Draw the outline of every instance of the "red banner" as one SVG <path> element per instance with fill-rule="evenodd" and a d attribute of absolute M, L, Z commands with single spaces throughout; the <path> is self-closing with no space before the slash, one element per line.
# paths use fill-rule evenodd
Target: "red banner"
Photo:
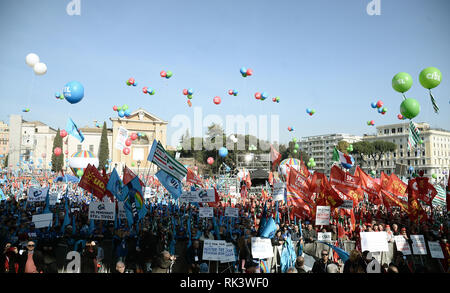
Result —
<path fill-rule="evenodd" d="M 362 201 L 364 196 L 363 191 L 361 188 L 361 179 L 346 172 L 345 172 L 335 165 L 331 168 L 330 177 L 330 183 L 332 187 L 336 190 L 342 199 L 346 199 L 353 200 L 355 207 L 359 201 Z M 340 195 L 343 193 L 344 197 Z"/>
<path fill-rule="evenodd" d="M 381 172 L 381 185 L 382 189 L 387 190 L 389 182 L 390 177 L 388 176 L 383 172 Z"/>
<path fill-rule="evenodd" d="M 123 172 L 123 182 L 125 186 L 127 184 L 132 180 L 137 176 L 126 166 L 125 165 Z M 144 188 L 145 188 L 145 185 L 138 177 L 140 185 Z"/>
<path fill-rule="evenodd" d="M 88 164 L 80 181 L 78 184 L 78 186 L 93 194 L 93 195 L 102 200 L 105 194 L 107 182 L 97 169 L 95 166 Z"/>
<path fill-rule="evenodd" d="M 186 181 L 189 183 L 195 184 L 200 186 L 203 187 L 204 187 L 202 180 L 198 177 L 197 176 L 190 168 L 187 168 L 187 174 Z"/>
<path fill-rule="evenodd" d="M 415 178 L 408 181 L 407 193 L 408 191 L 408 207 L 409 217 L 412 222 L 419 223 L 420 221 L 427 220 L 427 215 L 423 208 L 418 200 L 419 195 L 417 191 L 414 186 L 417 183 Z"/>
<path fill-rule="evenodd" d="M 427 205 L 432 206 L 432 201 L 437 194 L 437 192 L 433 185 L 429 182 L 429 178 L 425 177 L 416 177 L 415 180 L 416 184 L 413 184 L 414 193 L 415 192 L 417 192 L 417 198 L 425 202 Z"/>
<path fill-rule="evenodd" d="M 293 214 L 303 219 L 307 218 L 312 219 L 314 218 L 315 210 L 315 206 L 314 202 L 310 199 L 311 195 L 308 184 L 305 177 L 301 175 L 301 173 L 292 167 L 287 165 L 287 176 L 286 183 L 287 195 L 287 199 L 288 205 L 293 205 Z"/>
<path fill-rule="evenodd" d="M 404 202 L 399 199 L 394 195 L 387 191 L 383 190 L 381 190 L 382 197 L 383 199 L 383 203 L 386 208 L 390 213 L 392 206 L 396 206 L 400 207 L 402 211 L 408 213 L 408 205 Z"/>
<path fill-rule="evenodd" d="M 394 174 L 391 174 L 386 188 L 385 189 L 385 190 L 390 192 L 398 197 L 404 197 L 408 196 L 406 194 L 407 185 Z"/>
<path fill-rule="evenodd" d="M 358 166 L 357 165 L 355 172 L 355 176 L 360 178 L 361 180 L 361 186 L 364 191 L 368 194 L 368 198 L 370 202 L 374 203 L 375 205 L 379 205 L 383 203 L 383 201 L 380 194 L 381 188 L 381 186 L 372 178 L 368 175 Z"/>

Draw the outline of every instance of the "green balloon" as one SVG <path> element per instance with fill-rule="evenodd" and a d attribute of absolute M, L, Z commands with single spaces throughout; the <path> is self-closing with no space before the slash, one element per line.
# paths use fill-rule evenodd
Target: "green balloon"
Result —
<path fill-rule="evenodd" d="M 382 112 L 387 112 L 387 108 L 385 106 L 382 110 Z"/>
<path fill-rule="evenodd" d="M 129 86 L 132 84 L 127 80 L 126 84 Z"/>
<path fill-rule="evenodd" d="M 187 95 L 188 100 L 189 99 L 192 99 L 192 95 Z"/>
<path fill-rule="evenodd" d="M 376 175 L 376 171 L 372 170 L 371 173 L 371 175 L 375 176 Z"/>
<path fill-rule="evenodd" d="M 407 91 L 411 88 L 412 84 L 412 78 L 410 74 L 404 72 L 400 72 L 393 77 L 392 82 L 392 86 L 394 89 L 395 90 L 401 93 L 403 93 Z"/>
<path fill-rule="evenodd" d="M 294 147 L 297 151 L 299 149 L 299 145 L 296 143 Z"/>
<path fill-rule="evenodd" d="M 307 164 L 307 167 L 311 167 L 312 165 L 311 161 L 310 163 L 309 161 Z"/>
<path fill-rule="evenodd" d="M 314 158 L 310 158 L 309 161 L 312 162 L 314 161 Z"/>
<path fill-rule="evenodd" d="M 313 108 L 311 111 L 311 114 L 314 114 L 315 112 L 315 110 Z"/>
<path fill-rule="evenodd" d="M 424 144 L 424 141 L 421 139 L 420 138 L 419 144 Z"/>
<path fill-rule="evenodd" d="M 134 162 L 132 162 L 131 165 L 133 168 L 135 166 Z"/>
<path fill-rule="evenodd" d="M 167 71 L 166 74 L 166 78 L 170 78 L 173 74 L 171 71 Z"/>
<path fill-rule="evenodd" d="M 297 142 L 297 138 L 293 138 L 292 140 L 295 144 Z"/>
<path fill-rule="evenodd" d="M 295 149 L 294 148 L 293 153 L 297 153 L 297 150 Z"/>
<path fill-rule="evenodd" d="M 84 173 L 83 170 L 82 171 L 81 169 L 77 171 L 77 175 L 78 177 L 82 177 Z"/>
<path fill-rule="evenodd" d="M 154 95 L 155 94 L 155 90 L 153 88 L 152 91 L 151 90 L 150 95 Z"/>
<path fill-rule="evenodd" d="M 129 107 L 127 104 L 125 104 L 122 106 L 122 110 L 126 111 Z"/>
<path fill-rule="evenodd" d="M 314 163 L 313 161 L 311 164 L 312 167 L 315 167 L 316 165 L 315 161 Z"/>
<path fill-rule="evenodd" d="M 403 101 L 400 106 L 400 111 L 403 116 L 409 119 L 412 119 L 418 115 L 420 111 L 420 105 L 418 101 L 414 99 L 410 98 L 408 98 Z"/>
<path fill-rule="evenodd" d="M 418 177 L 419 176 L 415 173 L 413 173 L 412 176 L 414 178 Z"/>
<path fill-rule="evenodd" d="M 437 175 L 433 173 L 432 176 L 433 179 L 437 179 Z"/>
<path fill-rule="evenodd" d="M 428 67 L 421 71 L 419 75 L 419 80 L 422 86 L 427 89 L 431 89 L 436 87 L 440 84 L 442 77 L 440 70 L 434 67 Z"/>

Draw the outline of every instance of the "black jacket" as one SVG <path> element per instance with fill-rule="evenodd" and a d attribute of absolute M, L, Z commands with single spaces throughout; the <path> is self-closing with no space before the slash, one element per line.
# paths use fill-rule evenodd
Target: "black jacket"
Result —
<path fill-rule="evenodd" d="M 44 262 L 43 255 L 40 251 L 34 250 L 33 257 L 33 261 L 35 265 L 38 272 L 44 272 L 45 274 L 45 266 Z M 19 271 L 20 273 L 24 273 L 27 260 L 28 260 L 28 251 L 24 251 L 22 255 L 20 257 L 20 262 Z"/>
<path fill-rule="evenodd" d="M 329 259 L 326 264 L 323 260 L 324 259 L 320 259 L 316 261 L 315 262 L 312 269 L 312 273 L 327 273 L 326 267 L 332 263 Z"/>

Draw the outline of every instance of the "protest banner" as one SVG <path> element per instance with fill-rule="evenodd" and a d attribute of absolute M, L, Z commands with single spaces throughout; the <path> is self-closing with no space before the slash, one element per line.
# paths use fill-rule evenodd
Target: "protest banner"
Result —
<path fill-rule="evenodd" d="M 126 144 L 125 143 L 128 138 L 128 130 L 121 126 L 120 126 L 118 130 L 115 144 L 115 148 L 122 151 L 126 146 Z"/>
<path fill-rule="evenodd" d="M 274 256 L 273 252 L 273 248 L 271 243 L 271 239 L 265 238 L 256 237 L 252 237 L 251 240 L 251 245 L 252 257 L 257 259 L 270 258 Z"/>
<path fill-rule="evenodd" d="M 237 208 L 227 207 L 226 206 L 225 213 L 225 217 L 227 217 L 238 218 L 239 212 Z"/>
<path fill-rule="evenodd" d="M 349 210 L 353 209 L 353 202 L 354 204 L 353 200 L 344 200 L 343 199 L 344 203 L 338 207 L 344 209 L 349 209 Z"/>
<path fill-rule="evenodd" d="M 443 259 L 445 258 L 441 247 L 438 241 L 428 241 L 428 245 L 430 252 L 432 258 L 436 258 Z"/>
<path fill-rule="evenodd" d="M 30 187 L 28 191 L 28 196 L 27 201 L 30 202 L 38 202 L 45 201 L 47 193 L 49 189 L 49 187 L 43 188 Z"/>
<path fill-rule="evenodd" d="M 235 255 L 234 249 L 234 245 L 231 243 L 226 242 L 225 252 L 221 261 L 221 263 L 225 263 L 238 261 Z"/>
<path fill-rule="evenodd" d="M 115 203 L 101 202 L 91 202 L 89 205 L 89 220 L 101 220 L 114 221 L 115 219 Z"/>
<path fill-rule="evenodd" d="M 184 191 L 179 198 L 180 202 L 195 203 L 204 203 L 215 202 L 215 194 L 214 189 L 206 189 L 208 190 L 202 189 L 198 189 L 200 190 L 190 191 Z"/>
<path fill-rule="evenodd" d="M 413 241 L 412 246 L 412 250 L 414 255 L 425 255 L 427 254 L 427 250 L 425 244 L 425 240 L 423 235 L 410 235 L 411 240 Z"/>
<path fill-rule="evenodd" d="M 151 187 L 145 187 L 144 196 L 145 200 L 146 199 L 156 196 L 155 195 L 152 190 Z"/>
<path fill-rule="evenodd" d="M 315 224 L 316 226 L 321 225 L 329 225 L 330 215 L 330 206 L 317 206 L 316 215 L 316 219 Z"/>
<path fill-rule="evenodd" d="M 361 250 L 363 251 L 367 250 L 371 252 L 378 252 L 389 251 L 388 246 L 387 236 L 386 232 L 360 232 L 361 244 Z"/>
<path fill-rule="evenodd" d="M 397 251 L 401 251 L 403 254 L 404 255 L 412 255 L 409 243 L 406 240 L 403 236 L 399 235 L 396 236 L 394 236 L 394 240 L 396 245 Z"/>
<path fill-rule="evenodd" d="M 57 203 L 58 199 L 58 193 L 53 193 L 49 194 L 49 204 L 50 206 L 54 206 Z"/>
<path fill-rule="evenodd" d="M 203 249 L 203 260 L 209 260 L 216 261 L 221 259 L 221 257 L 219 254 L 219 245 L 220 247 L 222 241 L 218 240 L 204 240 Z"/>
<path fill-rule="evenodd" d="M 274 184 L 273 196 L 272 194 L 272 196 L 274 201 L 284 201 L 285 188 L 285 184 L 281 182 L 278 182 Z"/>
<path fill-rule="evenodd" d="M 33 215 L 32 217 L 32 221 L 34 224 L 36 229 L 48 227 L 52 225 L 53 218 L 53 214 L 51 213 L 46 213 L 48 214 L 43 214 Z"/>
<path fill-rule="evenodd" d="M 212 218 L 214 214 L 213 211 L 213 207 L 199 207 L 199 217 L 202 218 Z"/>
<path fill-rule="evenodd" d="M 124 206 L 124 202 L 119 201 L 117 204 L 118 204 L 118 219 L 127 219 L 126 212 Z"/>
<path fill-rule="evenodd" d="M 331 232 L 318 232 L 317 235 L 318 237 L 318 241 L 331 241 Z"/>

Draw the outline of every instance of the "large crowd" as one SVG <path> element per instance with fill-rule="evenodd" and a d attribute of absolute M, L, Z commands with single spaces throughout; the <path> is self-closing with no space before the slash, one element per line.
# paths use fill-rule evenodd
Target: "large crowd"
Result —
<path fill-rule="evenodd" d="M 160 191 L 144 201 L 148 212 L 138 225 L 129 226 L 125 218 L 112 221 L 96 221 L 92 224 L 88 217 L 89 208 L 85 192 L 74 183 L 48 181 L 49 177 L 36 176 L 32 178 L 16 177 L 11 173 L 3 173 L 5 179 L 1 185 L 5 198 L 0 204 L 0 243 L 3 248 L 0 261 L 0 273 L 58 273 L 67 272 L 72 260 L 68 255 L 70 251 L 77 251 L 81 257 L 79 272 L 84 273 L 155 273 L 182 272 L 186 273 L 219 272 L 219 265 L 202 259 L 203 240 L 225 240 L 235 246 L 236 262 L 225 265 L 231 272 L 247 273 L 262 272 L 261 262 L 252 257 L 251 238 L 259 236 L 258 228 L 263 213 L 277 217 L 276 231 L 271 238 L 273 247 L 282 247 L 288 238 L 293 241 L 297 259 L 285 272 L 294 273 L 365 273 L 372 256 L 368 251 L 361 251 L 360 232 L 386 232 L 391 243 L 396 235 L 401 235 L 410 242 L 410 235 L 423 234 L 426 241 L 438 241 L 446 258 L 438 260 L 441 272 L 449 272 L 450 248 L 447 242 L 448 237 L 447 214 L 445 209 L 438 207 L 428 210 L 430 222 L 411 222 L 407 214 L 396 208 L 389 212 L 383 207 L 364 202 L 354 208 L 356 228 L 349 217 L 343 223 L 344 235 L 338 238 L 338 223 L 336 218 L 328 226 L 315 226 L 313 219 L 299 219 L 293 217 L 289 207 L 285 203 L 279 202 L 277 213 L 271 199 L 264 200 L 261 194 L 253 194 L 236 202 L 233 206 L 239 209 L 239 217 L 231 219 L 224 217 L 225 206 L 230 206 L 232 202 L 222 202 L 215 209 L 215 218 L 199 218 L 198 205 L 174 203 L 169 194 Z M 59 201 L 48 209 L 54 214 L 52 226 L 36 229 L 32 220 L 32 216 L 43 212 L 46 202 L 27 202 L 27 191 L 33 182 L 49 186 L 52 191 L 60 194 Z M 349 259 L 344 262 L 330 249 L 320 251 L 309 271 L 305 266 L 305 248 L 318 240 L 318 232 L 331 232 L 331 242 L 339 247 L 346 241 L 353 241 L 356 245 L 349 253 Z M 383 273 L 397 273 L 433 272 L 437 270 L 430 266 L 413 264 L 399 251 L 395 251 L 391 263 L 381 263 Z M 70 224 L 63 226 L 66 200 L 70 208 Z M 272 264 L 266 272 L 280 272 Z M 71 196 L 66 196 L 69 188 Z"/>

